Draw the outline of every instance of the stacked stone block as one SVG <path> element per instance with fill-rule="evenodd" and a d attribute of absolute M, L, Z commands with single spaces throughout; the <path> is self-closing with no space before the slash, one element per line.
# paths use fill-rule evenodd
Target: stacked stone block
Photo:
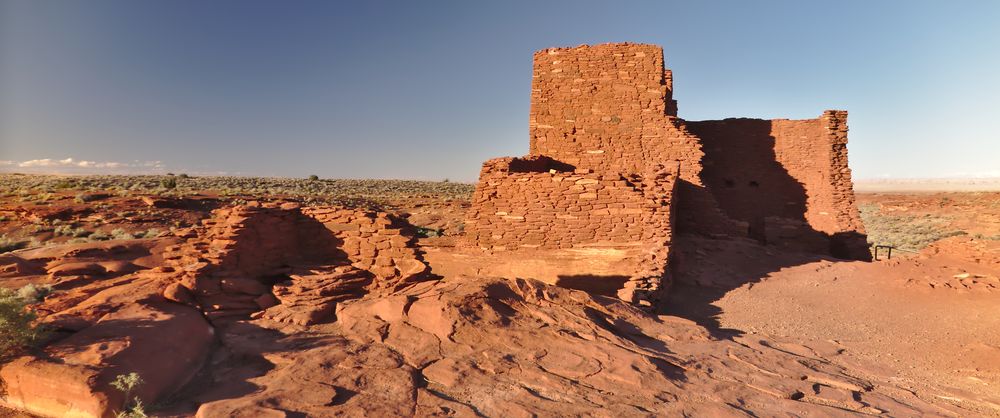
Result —
<path fill-rule="evenodd" d="M 628 178 L 621 175 L 595 173 L 585 169 L 570 171 L 557 171 L 509 172 L 509 166 L 515 159 L 506 158 L 488 161 L 474 196 L 473 208 L 466 219 L 466 235 L 481 247 L 494 251 L 524 248 L 571 248 L 587 244 L 638 244 L 662 234 L 669 237 L 669 203 L 652 200 L 644 194 L 642 178 L 638 176 Z M 654 224 L 663 226 L 659 228 L 645 227 Z M 673 178 L 665 178 L 662 182 L 672 182 Z"/>
<path fill-rule="evenodd" d="M 862 246 L 864 232 L 854 202 L 846 151 L 846 112 L 828 110 L 818 120 L 739 120 L 688 122 L 678 118 L 671 71 L 665 68 L 662 50 L 657 46 L 624 43 L 549 49 L 535 52 L 531 97 L 529 157 L 490 160 L 484 165 L 468 220 L 469 244 L 489 250 L 547 249 L 554 250 L 606 244 L 646 248 L 645 256 L 635 258 L 632 285 L 640 282 L 638 271 L 666 282 L 672 219 L 662 208 L 677 208 L 680 226 L 688 231 L 723 237 L 749 237 L 852 258 L 866 258 Z M 653 177 L 670 186 L 649 186 Z M 681 204 L 669 203 L 676 194 Z M 661 190 L 657 197 L 650 190 Z"/>
<path fill-rule="evenodd" d="M 197 306 L 212 320 L 244 317 L 279 304 L 280 300 L 272 294 L 271 281 L 277 280 L 285 300 L 304 301 L 310 298 L 291 295 L 296 290 L 327 289 L 320 292 L 326 302 L 340 300 L 330 291 L 337 290 L 346 295 L 356 295 L 364 291 L 391 290 L 420 277 L 428 270 L 412 246 L 413 238 L 402 223 L 386 213 L 338 207 L 299 208 L 297 204 L 254 204 L 218 209 L 198 227 L 182 233 L 185 242 L 167 249 L 164 255 L 167 266 L 164 273 L 175 276 L 174 283 L 165 289 L 164 296 L 172 300 Z M 300 307 L 292 322 L 305 324 L 315 322 L 317 318 Z M 330 313 L 333 307 L 326 303 L 312 305 L 315 310 Z M 344 283 L 329 283 L 322 280 L 336 280 Z M 290 278 L 292 282 L 280 281 L 282 277 Z M 279 315 L 275 318 L 292 317 Z"/>

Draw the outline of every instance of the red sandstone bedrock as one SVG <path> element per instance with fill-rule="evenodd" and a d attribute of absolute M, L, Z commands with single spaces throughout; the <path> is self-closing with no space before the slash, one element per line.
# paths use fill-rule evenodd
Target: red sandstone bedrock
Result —
<path fill-rule="evenodd" d="M 389 292 L 423 276 L 427 268 L 412 249 L 412 238 L 389 214 L 333 207 L 318 207 L 300 211 L 297 205 L 257 205 L 218 209 L 197 228 L 176 231 L 179 237 L 66 245 L 17 252 L 0 256 L 0 278 L 51 284 L 58 291 L 34 307 L 41 315 L 41 321 L 55 331 L 56 341 L 36 355 L 27 355 L 2 366 L 0 375 L 7 385 L 3 405 L 45 416 L 108 417 L 123 406 L 123 395 L 109 385 L 117 375 L 136 372 L 145 380 L 136 393 L 147 405 L 160 401 L 187 383 L 213 351 L 215 328 L 254 315 L 279 323 L 305 325 L 332 320 L 335 304 L 371 292 Z M 275 274 L 284 274 L 287 279 L 273 286 Z"/>

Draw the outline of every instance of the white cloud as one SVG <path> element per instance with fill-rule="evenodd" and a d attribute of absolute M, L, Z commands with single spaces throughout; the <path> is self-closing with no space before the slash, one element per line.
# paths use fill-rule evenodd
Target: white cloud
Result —
<path fill-rule="evenodd" d="M 153 173 L 162 171 L 165 167 L 162 161 L 143 161 L 135 160 L 129 163 L 110 161 L 102 161 L 78 160 L 70 157 L 60 159 L 45 158 L 20 161 L 0 160 L 0 169 L 7 171 L 12 171 L 16 170 L 35 173 L 56 173 L 75 174 L 98 173 L 123 174 Z"/>

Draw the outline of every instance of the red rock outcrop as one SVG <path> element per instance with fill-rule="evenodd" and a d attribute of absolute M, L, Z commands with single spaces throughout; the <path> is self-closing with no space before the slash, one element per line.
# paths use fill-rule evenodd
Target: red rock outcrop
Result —
<path fill-rule="evenodd" d="M 44 323 L 56 330 L 56 340 L 45 347 L 44 352 L 15 359 L 0 369 L 7 391 L 2 404 L 43 416 L 72 416 L 109 417 L 124 404 L 123 395 L 109 386 L 117 375 L 137 372 L 145 381 L 135 393 L 149 405 L 183 387 L 201 368 L 215 344 L 215 327 L 254 316 L 303 326 L 332 320 L 337 303 L 374 292 L 382 295 L 423 278 L 428 269 L 414 249 L 404 223 L 385 213 L 334 207 L 300 209 L 297 205 L 255 204 L 218 209 L 198 227 L 177 231 L 177 238 L 73 245 L 22 252 L 0 259 L 5 275 L 23 277 L 30 272 L 60 290 L 35 307 Z"/>
<path fill-rule="evenodd" d="M 896 386 L 889 377 L 859 377 L 819 355 L 835 349 L 814 344 L 813 348 L 755 337 L 716 341 L 705 329 L 681 318 L 655 317 L 621 301 L 529 280 L 474 277 L 456 277 L 414 285 L 389 296 L 369 295 L 337 305 L 337 322 L 312 326 L 308 335 L 295 333 L 264 320 L 245 323 L 220 335 L 229 353 L 219 359 L 220 375 L 197 391 L 198 417 L 300 415 L 315 417 L 352 416 L 746 416 L 851 416 L 882 413 L 894 416 L 915 416 L 924 412 L 949 413 Z M 236 376 L 248 376 L 253 386 L 232 394 L 238 388 Z M 263 365 L 246 360 L 263 352 Z"/>

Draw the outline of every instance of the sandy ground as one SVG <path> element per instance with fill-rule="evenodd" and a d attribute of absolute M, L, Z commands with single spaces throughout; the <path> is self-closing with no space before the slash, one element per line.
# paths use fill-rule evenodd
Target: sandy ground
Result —
<path fill-rule="evenodd" d="M 692 319 L 714 332 L 717 337 L 790 342 L 823 353 L 825 359 L 864 375 L 858 377 L 889 376 L 893 383 L 912 391 L 924 400 L 939 400 L 969 408 L 985 415 L 1000 415 L 1000 270 L 947 257 L 897 259 L 872 263 L 819 260 L 783 260 L 768 268 L 755 265 L 759 260 L 752 247 L 705 250 L 712 243 L 696 242 L 687 245 L 704 254 L 701 260 L 722 267 L 681 269 L 668 313 Z M 743 268 L 725 269 L 726 264 Z"/>

